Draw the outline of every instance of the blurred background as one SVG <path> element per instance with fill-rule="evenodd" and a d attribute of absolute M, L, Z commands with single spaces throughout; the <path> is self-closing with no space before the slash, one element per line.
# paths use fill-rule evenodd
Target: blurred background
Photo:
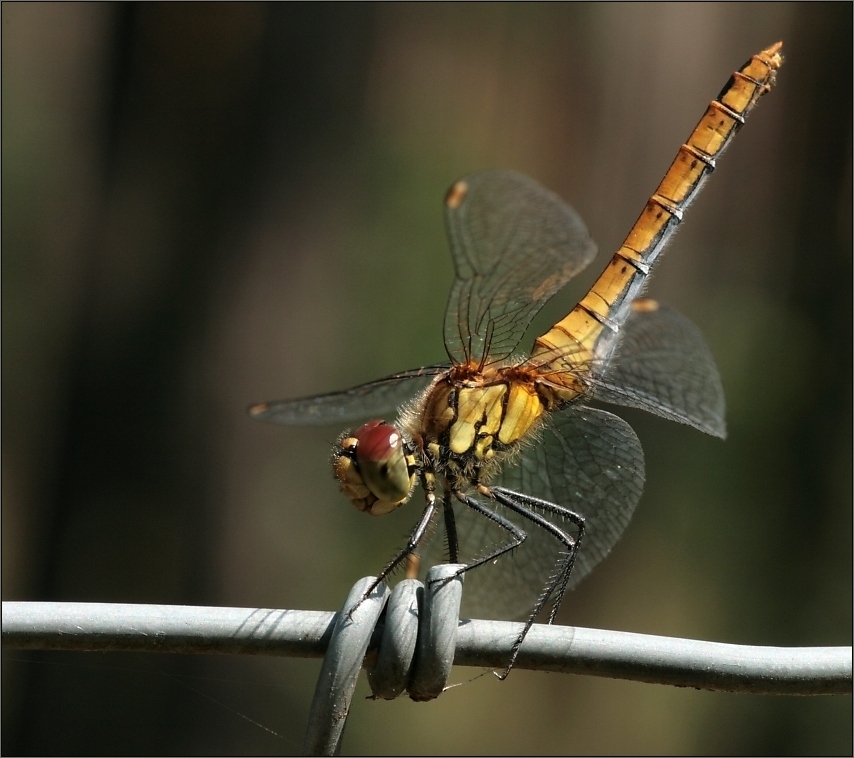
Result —
<path fill-rule="evenodd" d="M 702 328 L 718 360 L 728 401 L 728 441 L 627 410 L 647 454 L 647 487 L 634 521 L 608 560 L 563 603 L 560 623 L 760 645 L 847 645 L 851 643 L 852 442 L 851 3 L 625 4 L 3 4 L 2 9 L 2 566 L 4 599 L 165 603 L 336 610 L 357 578 L 379 571 L 414 522 L 417 506 L 377 521 L 361 515 L 338 493 L 327 462 L 338 428 L 297 429 L 256 424 L 244 412 L 250 402 L 336 390 L 444 357 L 441 324 L 452 273 L 442 222 L 443 193 L 456 178 L 475 170 L 506 167 L 531 175 L 577 208 L 599 245 L 600 258 L 546 309 L 534 326 L 541 330 L 572 307 L 618 245 L 709 102 L 747 57 L 781 38 L 787 63 L 687 217 L 647 292 L 680 309 Z M 364 681 L 357 692 L 344 743 L 345 753 L 486 754 L 828 754 L 852 751 L 851 699 L 754 697 L 517 670 L 503 683 L 485 676 L 428 704 L 367 701 Z M 299 752 L 319 661 L 142 655 L 10 652 L 3 653 L 3 754 L 274 754 Z M 475 677 L 476 669 L 455 669 L 454 682 Z"/>

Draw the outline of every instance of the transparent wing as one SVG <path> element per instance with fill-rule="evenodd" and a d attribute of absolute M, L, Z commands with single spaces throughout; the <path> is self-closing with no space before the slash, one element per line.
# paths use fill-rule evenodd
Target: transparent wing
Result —
<path fill-rule="evenodd" d="M 586 521 L 586 531 L 568 587 L 573 588 L 606 556 L 624 531 L 640 498 L 644 481 L 643 452 L 635 433 L 625 421 L 605 411 L 579 406 L 572 406 L 553 415 L 542 431 L 539 440 L 534 441 L 490 483 L 566 507 L 582 515 Z M 528 532 L 528 539 L 510 555 L 501 557 L 495 565 L 485 565 L 466 574 L 463 598 L 463 615 L 486 618 L 520 618 L 529 613 L 556 566 L 561 546 L 554 538 L 517 515 L 490 501 L 483 501 Z M 461 505 L 455 504 L 462 559 L 467 562 L 508 541 L 505 533 L 491 522 Z M 447 559 L 445 541 L 438 534 L 425 552 L 423 563 L 426 567 Z M 540 512 L 558 525 L 573 530 L 566 521 L 562 523 L 551 514 Z"/>
<path fill-rule="evenodd" d="M 623 329 L 617 355 L 593 385 L 593 395 L 596 399 L 619 405 L 639 408 L 668 419 L 690 425 L 708 434 L 722 438 L 726 437 L 724 392 L 714 358 L 700 330 L 675 310 L 659 305 L 657 310 L 632 312 Z"/>
<path fill-rule="evenodd" d="M 254 404 L 249 409 L 250 416 L 259 420 L 288 425 L 320 425 L 349 422 L 390 413 L 428 387 L 435 377 L 451 368 L 447 363 L 407 371 L 377 380 L 343 391 L 310 397 Z"/>
<path fill-rule="evenodd" d="M 589 263 L 595 255 L 596 248 L 578 214 L 556 195 L 529 178 L 513 172 L 496 171 L 470 175 L 456 183 L 447 194 L 445 211 L 447 232 L 456 274 L 445 316 L 444 338 L 449 357 L 457 364 L 471 360 L 478 364 L 502 360 L 514 351 L 533 317 L 548 299 Z"/>

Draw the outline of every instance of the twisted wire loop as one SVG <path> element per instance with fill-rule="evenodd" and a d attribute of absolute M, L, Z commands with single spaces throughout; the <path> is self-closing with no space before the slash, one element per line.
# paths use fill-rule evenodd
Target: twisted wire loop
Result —
<path fill-rule="evenodd" d="M 407 579 L 398 583 L 393 589 L 386 608 L 380 645 L 375 664 L 371 668 L 366 661 L 368 681 L 374 698 L 391 700 L 396 698 L 406 689 L 415 653 L 419 627 L 419 609 L 422 603 L 424 587 L 420 581 L 413 579 Z"/>
<path fill-rule="evenodd" d="M 463 575 L 457 572 L 465 566 L 460 564 L 438 564 L 429 569 L 424 595 L 423 618 L 419 626 L 416 655 L 413 664 L 408 687 L 410 698 L 417 702 L 435 699 L 443 692 L 454 661 L 459 623 L 459 615 L 462 593 Z"/>
<path fill-rule="evenodd" d="M 389 590 L 385 583 L 376 586 L 369 596 L 364 596 L 374 581 L 375 577 L 365 577 L 353 586 L 336 621 L 321 668 L 311 706 L 308 723 L 303 745 L 303 754 L 313 756 L 318 755 L 329 756 L 338 754 L 343 733 L 359 674 L 379 617 L 388 600 Z"/>
<path fill-rule="evenodd" d="M 366 596 L 375 579 L 367 576 L 354 585 L 336 619 L 314 694 L 303 749 L 304 755 L 338 755 L 359 672 L 363 665 L 368 669 L 368 679 L 374 698 L 394 699 L 406 689 L 414 701 L 435 699 L 443 692 L 454 660 L 462 589 L 462 575 L 457 574 L 463 565 L 444 564 L 433 567 L 428 573 L 426 587 L 416 579 L 399 582 L 391 593 L 384 582 Z M 377 652 L 368 655 L 369 646 Z"/>

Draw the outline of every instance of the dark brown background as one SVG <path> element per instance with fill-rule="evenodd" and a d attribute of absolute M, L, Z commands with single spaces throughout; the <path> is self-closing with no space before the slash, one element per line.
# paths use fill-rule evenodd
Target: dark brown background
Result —
<path fill-rule="evenodd" d="M 326 459 L 338 429 L 291 429 L 253 424 L 244 413 L 251 401 L 332 390 L 442 358 L 441 320 L 451 277 L 440 202 L 451 181 L 472 170 L 509 167 L 534 176 L 580 210 L 602 255 L 536 322 L 543 328 L 569 308 L 619 243 L 708 102 L 749 55 L 782 38 L 787 64 L 690 213 L 648 290 L 699 323 L 717 355 L 728 399 L 729 439 L 724 443 L 639 413 L 627 413 L 647 451 L 648 486 L 635 520 L 613 554 L 564 604 L 560 622 L 749 644 L 838 645 L 851 643 L 851 343 L 851 4 L 296 5 L 3 4 L 3 161 L 2 354 L 3 598 L 337 609 L 355 580 L 379 569 L 415 518 L 412 507 L 380 521 L 364 518 L 337 493 Z M 851 751 L 851 699 L 753 697 L 518 671 L 502 684 L 486 676 L 429 704 L 369 702 L 358 692 L 345 739 L 346 753 L 843 753 Z M 289 753 L 299 750 L 318 661 L 7 652 L 3 661 L 3 754 Z M 233 712 L 277 731 L 277 738 Z M 456 682 L 479 672 L 458 668 Z"/>

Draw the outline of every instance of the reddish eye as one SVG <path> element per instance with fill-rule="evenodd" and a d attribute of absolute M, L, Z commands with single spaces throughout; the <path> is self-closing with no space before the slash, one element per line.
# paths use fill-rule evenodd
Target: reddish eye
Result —
<path fill-rule="evenodd" d="M 400 447 L 402 441 L 399 432 L 391 425 L 379 420 L 372 420 L 353 432 L 352 436 L 358 440 L 357 457 L 360 463 L 388 461 Z"/>
<path fill-rule="evenodd" d="M 410 471 L 406 458 L 402 435 L 395 427 L 380 420 L 372 420 L 353 432 L 349 438 L 356 441 L 355 450 L 355 457 L 362 480 L 373 495 L 386 506 L 381 507 L 373 506 L 370 512 L 375 515 L 382 515 L 408 499 L 414 484 L 414 473 Z"/>

